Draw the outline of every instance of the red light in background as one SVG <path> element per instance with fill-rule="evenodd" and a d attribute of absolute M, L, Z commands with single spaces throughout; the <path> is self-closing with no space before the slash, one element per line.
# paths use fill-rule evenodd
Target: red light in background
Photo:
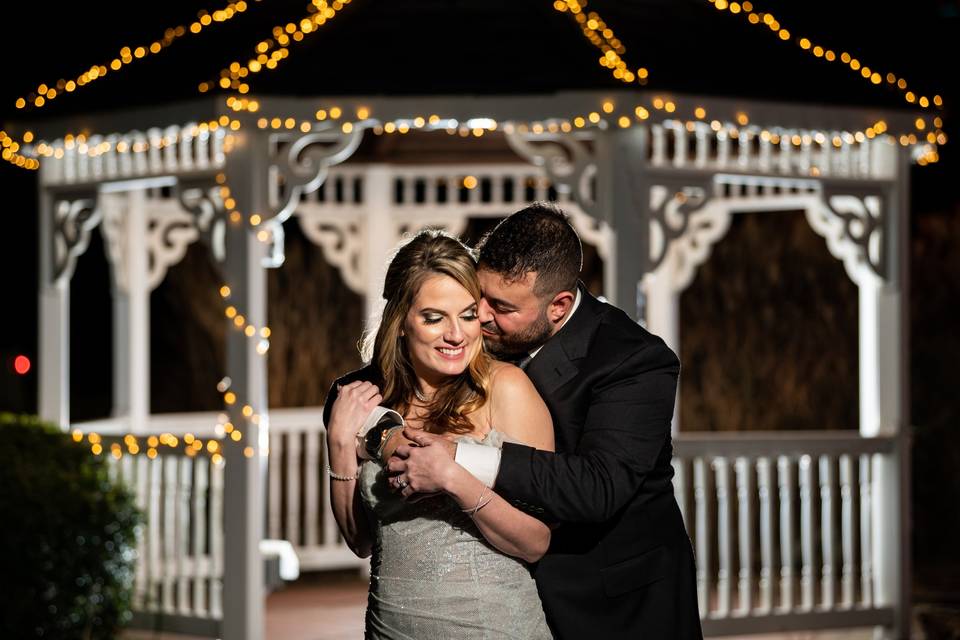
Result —
<path fill-rule="evenodd" d="M 29 371 L 31 367 L 31 363 L 30 359 L 26 356 L 22 355 L 18 355 L 14 361 L 14 368 L 17 374 L 21 375 L 25 375 Z"/>

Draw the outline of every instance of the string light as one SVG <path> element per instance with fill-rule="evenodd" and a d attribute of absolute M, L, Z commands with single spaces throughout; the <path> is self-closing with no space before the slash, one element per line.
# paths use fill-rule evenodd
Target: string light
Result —
<path fill-rule="evenodd" d="M 579 26 L 584 36 L 597 48 L 604 54 L 599 59 L 600 66 L 610 69 L 613 77 L 622 82 L 629 84 L 635 81 L 641 84 L 646 84 L 649 76 L 648 70 L 642 67 L 634 71 L 629 68 L 626 62 L 622 57 L 626 53 L 626 49 L 622 42 L 616 37 L 613 31 L 595 11 L 584 13 L 588 0 L 556 0 L 553 4 L 554 9 L 562 13 L 569 13 Z"/>
<path fill-rule="evenodd" d="M 31 170 L 35 170 L 39 169 L 40 163 L 37 159 L 31 158 L 20 153 L 22 145 L 4 130 L 0 130 L 0 156 L 5 161 L 17 167 Z"/>
<path fill-rule="evenodd" d="M 728 11 L 733 14 L 742 14 L 751 24 L 764 26 L 776 33 L 780 40 L 785 41 L 793 40 L 802 50 L 817 58 L 822 58 L 829 62 L 837 60 L 838 56 L 835 51 L 817 44 L 807 37 L 795 37 L 770 13 L 755 12 L 752 2 L 746 1 L 741 3 L 722 0 L 707 0 L 719 10 Z M 904 100 L 911 105 L 917 105 L 924 109 L 932 107 L 942 108 L 943 102 L 941 95 L 934 95 L 931 99 L 924 95 L 918 95 L 909 89 L 906 80 L 891 72 L 883 74 L 845 51 L 839 54 L 840 63 L 848 67 L 852 72 L 874 85 L 880 85 L 885 83 L 902 94 Z"/>
<path fill-rule="evenodd" d="M 189 34 L 196 35 L 212 24 L 226 22 L 247 10 L 249 4 L 244 0 L 238 0 L 210 13 L 202 9 L 197 15 L 197 20 L 187 26 L 182 25 L 165 29 L 162 37 L 148 44 L 133 47 L 127 46 L 122 47 L 117 56 L 104 64 L 94 65 L 75 78 L 67 80 L 62 78 L 49 85 L 42 83 L 33 91 L 16 99 L 15 103 L 16 109 L 40 108 L 61 97 L 123 68 L 139 60 L 161 53 L 177 40 Z"/>
<path fill-rule="evenodd" d="M 313 0 L 308 7 L 308 14 L 296 23 L 292 22 L 272 27 L 272 36 L 259 41 L 254 48 L 254 56 L 245 63 L 237 59 L 221 70 L 218 80 L 201 82 L 197 88 L 202 94 L 214 89 L 230 89 L 246 95 L 250 90 L 250 78 L 261 71 L 276 69 L 290 54 L 289 48 L 293 42 L 300 42 L 309 34 L 317 32 L 319 28 L 333 20 L 339 11 L 349 4 L 352 0 Z"/>

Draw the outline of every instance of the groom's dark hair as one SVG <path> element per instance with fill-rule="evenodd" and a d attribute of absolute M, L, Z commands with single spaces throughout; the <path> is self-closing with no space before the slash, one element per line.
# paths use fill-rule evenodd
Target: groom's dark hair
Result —
<path fill-rule="evenodd" d="M 477 246 L 479 267 L 492 270 L 509 282 L 521 279 L 529 272 L 535 272 L 537 276 L 534 286 L 534 293 L 541 297 L 553 295 L 561 291 L 576 291 L 578 278 L 582 267 L 582 247 L 579 237 L 571 225 L 568 216 L 556 205 L 545 202 L 536 202 L 502 220 L 494 229 L 483 236 Z"/>

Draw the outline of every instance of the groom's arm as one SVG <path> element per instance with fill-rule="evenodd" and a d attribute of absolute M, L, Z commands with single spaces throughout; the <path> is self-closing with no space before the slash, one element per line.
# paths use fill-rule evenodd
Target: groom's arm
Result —
<path fill-rule="evenodd" d="M 598 522 L 608 520 L 630 500 L 656 467 L 664 448 L 669 440 L 680 363 L 671 350 L 658 340 L 643 345 L 615 367 L 593 390 L 580 440 L 575 452 L 551 453 L 513 444 L 504 444 L 494 488 L 518 506 L 548 520 L 566 522 Z"/>

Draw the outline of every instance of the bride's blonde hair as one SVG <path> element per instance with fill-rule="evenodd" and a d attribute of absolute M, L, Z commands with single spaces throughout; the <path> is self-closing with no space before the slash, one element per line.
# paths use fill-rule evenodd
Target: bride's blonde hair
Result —
<path fill-rule="evenodd" d="M 383 296 L 386 302 L 375 336 L 368 332 L 364 339 L 363 352 L 383 376 L 383 404 L 406 416 L 417 389 L 416 377 L 403 334 L 404 321 L 423 283 L 431 276 L 440 274 L 453 278 L 479 303 L 481 295 L 474 256 L 470 249 L 455 238 L 439 230 L 428 230 L 420 232 L 400 248 L 391 261 L 384 281 Z M 474 428 L 466 416 L 483 406 L 489 395 L 491 357 L 484 351 L 481 341 L 480 349 L 462 373 L 446 380 L 435 392 L 424 421 L 424 428 L 434 433 L 468 433 Z"/>

